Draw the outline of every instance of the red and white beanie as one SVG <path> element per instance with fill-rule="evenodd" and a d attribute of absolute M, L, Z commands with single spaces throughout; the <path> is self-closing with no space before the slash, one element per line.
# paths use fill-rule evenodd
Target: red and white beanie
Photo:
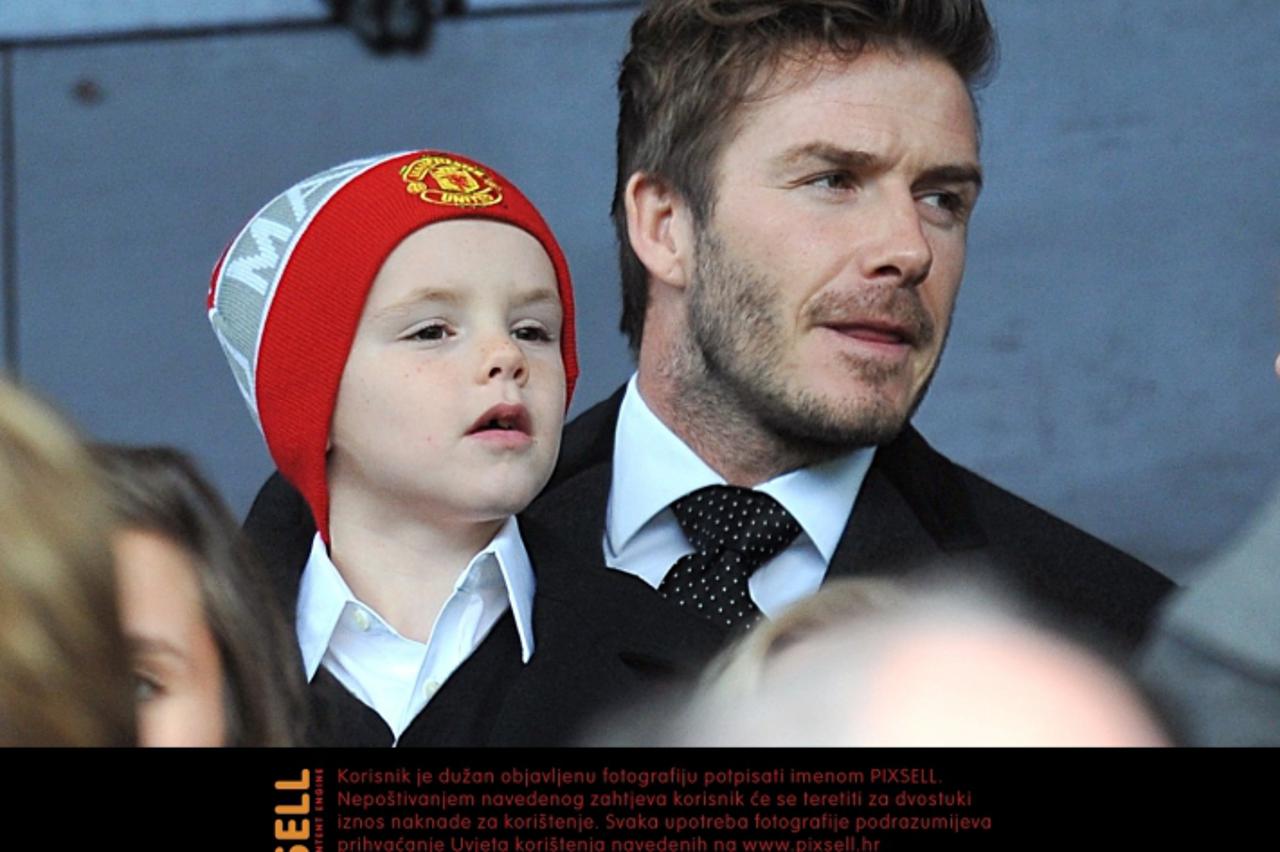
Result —
<path fill-rule="evenodd" d="M 573 294 L 567 264 L 553 234 L 534 206 L 515 186 L 491 168 L 461 156 L 439 151 L 419 151 L 347 162 L 304 180 L 274 198 L 245 225 L 215 265 L 207 301 L 208 315 L 240 389 L 280 471 L 302 493 L 326 542 L 329 528 L 326 450 L 339 385 L 369 289 L 384 261 L 401 241 L 425 225 L 457 218 L 482 218 L 514 224 L 534 236 L 548 253 L 555 271 L 564 317 L 561 347 L 566 376 L 566 408 L 579 372 L 575 347 Z"/>

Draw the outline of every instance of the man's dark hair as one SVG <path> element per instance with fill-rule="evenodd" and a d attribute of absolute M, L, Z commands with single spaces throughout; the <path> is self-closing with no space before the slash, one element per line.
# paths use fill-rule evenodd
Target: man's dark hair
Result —
<path fill-rule="evenodd" d="M 617 174 L 612 212 L 619 243 L 623 300 L 621 329 L 628 337 L 633 351 L 639 351 L 648 296 L 647 271 L 629 244 L 624 200 L 625 186 L 633 173 L 642 172 L 663 181 L 689 204 L 696 225 L 706 222 L 714 206 L 714 171 L 721 149 L 734 131 L 740 108 L 756 91 L 761 78 L 785 60 L 830 57 L 851 60 L 869 46 L 924 52 L 947 61 L 971 90 L 983 81 L 995 56 L 995 35 L 981 0 L 653 0 L 632 26 L 630 48 L 623 61 L 618 82 L 620 109 L 617 136 Z"/>

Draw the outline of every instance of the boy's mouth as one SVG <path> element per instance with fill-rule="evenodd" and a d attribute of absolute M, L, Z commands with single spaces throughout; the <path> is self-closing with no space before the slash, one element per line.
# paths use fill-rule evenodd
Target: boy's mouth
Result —
<path fill-rule="evenodd" d="M 468 430 L 467 435 L 498 432 L 508 432 L 526 435 L 531 434 L 531 421 L 527 410 L 523 405 L 502 403 L 492 407 L 482 414 Z"/>

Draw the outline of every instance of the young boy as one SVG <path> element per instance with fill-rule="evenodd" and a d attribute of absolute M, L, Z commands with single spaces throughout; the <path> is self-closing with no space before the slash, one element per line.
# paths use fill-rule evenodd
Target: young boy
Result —
<path fill-rule="evenodd" d="M 303 181 L 270 201 L 236 236 L 215 269 L 207 303 L 210 320 L 277 467 L 307 501 L 317 530 L 306 553 L 291 541 L 269 542 L 265 556 L 285 604 L 296 608 L 297 635 L 315 717 L 311 742 L 334 745 L 480 744 L 486 742 L 506 692 L 536 649 L 532 618 L 534 576 L 515 517 L 545 485 L 557 457 L 563 417 L 577 373 L 570 278 L 562 252 L 542 217 L 514 185 L 486 166 L 446 152 L 422 151 L 347 163 Z"/>

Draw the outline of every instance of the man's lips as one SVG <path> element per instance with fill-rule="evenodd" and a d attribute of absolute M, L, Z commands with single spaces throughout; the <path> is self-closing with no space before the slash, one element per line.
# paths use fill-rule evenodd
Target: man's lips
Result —
<path fill-rule="evenodd" d="M 467 436 L 484 436 L 488 437 L 505 435 L 511 438 L 531 436 L 531 419 L 526 408 L 521 404 L 500 403 L 485 411 L 472 425 L 467 432 Z"/>
<path fill-rule="evenodd" d="M 844 336 L 866 343 L 888 346 L 899 346 L 908 347 L 913 346 L 918 336 L 908 326 L 890 321 L 869 319 L 823 323 L 823 326 Z"/>

